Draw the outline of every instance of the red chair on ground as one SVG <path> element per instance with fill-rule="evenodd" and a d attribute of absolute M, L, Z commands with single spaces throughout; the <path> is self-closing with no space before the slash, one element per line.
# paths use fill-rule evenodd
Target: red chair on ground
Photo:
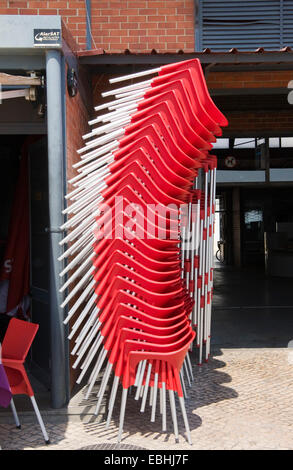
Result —
<path fill-rule="evenodd" d="M 38 407 L 35 399 L 33 390 L 27 375 L 24 365 L 26 357 L 40 325 L 13 318 L 12 318 L 7 329 L 2 345 L 2 360 L 11 389 L 12 395 L 23 394 L 28 395 L 30 398 L 40 426 L 46 443 L 49 444 L 49 438 L 47 433 Z M 17 427 L 21 427 L 14 409 L 12 410 L 16 421 Z"/>

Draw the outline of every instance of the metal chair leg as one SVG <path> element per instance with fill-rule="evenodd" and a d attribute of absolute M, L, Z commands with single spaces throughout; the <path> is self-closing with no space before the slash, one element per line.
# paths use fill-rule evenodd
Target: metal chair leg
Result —
<path fill-rule="evenodd" d="M 44 425 L 43 420 L 40 413 L 39 409 L 34 396 L 30 396 L 31 401 L 33 405 L 38 421 L 42 431 L 46 444 L 49 444 L 50 442 L 49 438 Z"/>
<path fill-rule="evenodd" d="M 190 372 L 192 380 L 193 382 L 194 378 L 193 372 L 192 370 L 192 366 L 189 354 L 188 352 L 186 356 L 187 360 L 187 363 L 189 367 Z"/>
<path fill-rule="evenodd" d="M 134 386 L 136 387 L 138 386 L 139 376 L 140 378 L 140 373 L 143 362 L 144 361 L 140 361 L 137 368 L 136 376 Z"/>
<path fill-rule="evenodd" d="M 102 350 L 97 361 L 97 363 L 94 369 L 93 374 L 90 378 L 89 381 L 89 387 L 86 394 L 86 399 L 88 398 L 94 386 L 98 376 L 103 364 L 107 354 L 107 352 L 106 350 Z"/>
<path fill-rule="evenodd" d="M 149 402 L 149 406 L 151 407 L 153 402 L 154 388 L 153 386 L 150 386 L 150 393 Z"/>
<path fill-rule="evenodd" d="M 11 400 L 10 404 L 14 418 L 15 422 L 17 428 L 20 429 L 21 427 L 21 426 L 16 409 L 13 399 L 12 397 Z"/>
<path fill-rule="evenodd" d="M 123 389 L 122 395 L 120 412 L 119 427 L 118 437 L 117 442 L 120 443 L 122 435 L 123 430 L 123 426 L 124 422 L 125 412 L 127 397 L 128 389 Z"/>
<path fill-rule="evenodd" d="M 163 408 L 163 402 L 162 404 L 163 398 L 163 393 L 162 388 L 159 389 L 160 405 L 160 413 L 162 416 Z"/>
<path fill-rule="evenodd" d="M 109 427 L 111 419 L 116 397 L 117 391 L 119 384 L 119 377 L 115 376 L 112 387 L 109 403 L 109 407 L 106 425 L 106 430 Z"/>
<path fill-rule="evenodd" d="M 155 422 L 156 405 L 157 401 L 158 382 L 158 373 L 155 373 L 154 382 L 154 389 L 152 405 L 151 420 L 151 422 Z"/>
<path fill-rule="evenodd" d="M 147 362 L 148 361 L 144 360 L 141 368 L 140 373 L 138 380 L 137 390 L 134 398 L 136 399 L 134 400 L 138 400 L 140 396 L 141 389 L 144 376 L 146 366 Z"/>
<path fill-rule="evenodd" d="M 166 421 L 166 386 L 165 382 L 162 382 L 162 431 L 165 432 L 167 428 Z"/>
<path fill-rule="evenodd" d="M 190 372 L 187 364 L 187 360 L 184 360 L 183 365 L 183 367 L 185 371 L 185 375 L 187 379 L 189 387 L 191 387 L 191 381 Z"/>
<path fill-rule="evenodd" d="M 187 398 L 188 398 L 186 388 L 184 379 L 184 375 L 182 370 L 181 368 L 180 375 L 180 379 L 183 391 L 184 397 Z"/>
<path fill-rule="evenodd" d="M 109 380 L 110 375 L 112 371 L 112 364 L 108 363 L 100 388 L 98 396 L 99 396 L 98 403 L 97 401 L 96 409 L 94 413 L 96 415 L 98 415 L 105 391 L 107 384 Z"/>
<path fill-rule="evenodd" d="M 145 385 L 144 392 L 141 405 L 140 412 L 144 412 L 145 408 L 145 407 L 147 396 L 149 385 L 150 378 L 151 374 L 152 364 L 151 362 L 148 366 L 148 368 L 146 380 Z"/>
<path fill-rule="evenodd" d="M 177 422 L 176 407 L 175 402 L 174 391 L 173 390 L 169 390 L 169 398 L 170 402 L 171 412 L 173 422 L 174 430 L 175 440 L 178 444 L 179 440 L 178 424 Z"/>
<path fill-rule="evenodd" d="M 182 413 L 185 426 L 188 439 L 189 444 L 192 445 L 192 443 L 190 431 L 188 420 L 185 407 L 184 399 L 183 397 L 179 397 L 179 401 Z"/>

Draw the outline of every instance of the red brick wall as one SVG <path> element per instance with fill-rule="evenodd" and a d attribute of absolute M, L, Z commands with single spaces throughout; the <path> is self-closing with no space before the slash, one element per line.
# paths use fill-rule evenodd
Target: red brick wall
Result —
<path fill-rule="evenodd" d="M 194 0 L 170 0 L 166 1 L 144 0 L 108 0 L 92 0 L 92 24 L 93 48 L 102 48 L 107 52 L 124 52 L 125 48 L 135 52 L 150 52 L 153 48 L 160 52 L 175 52 L 181 49 L 187 52 L 194 51 Z M 62 15 L 64 21 L 70 30 L 73 36 L 82 49 L 86 49 L 86 13 L 84 0 L 0 0 L 0 15 L 7 14 L 43 14 Z"/>
<path fill-rule="evenodd" d="M 77 153 L 78 149 L 84 146 L 84 141 L 82 138 L 83 135 L 89 132 L 90 128 L 88 124 L 90 117 L 79 92 L 75 97 L 70 97 L 67 90 L 66 92 L 66 141 L 67 163 L 67 179 L 70 179 L 77 174 L 77 170 L 72 169 L 73 164 L 79 161 L 79 156 Z M 74 188 L 67 188 L 69 191 Z"/>
<path fill-rule="evenodd" d="M 229 126 L 224 131 L 227 136 L 232 131 L 234 135 L 237 132 L 242 133 L 246 131 L 259 132 L 269 132 L 273 131 L 274 133 L 281 132 L 288 132 L 288 135 L 292 135 L 293 129 L 293 115 L 292 111 L 282 110 L 277 110 L 272 112 L 264 111 L 255 112 L 233 111 L 225 114 L 229 122 Z"/>
<path fill-rule="evenodd" d="M 70 97 L 66 89 L 66 144 L 67 166 L 67 181 L 78 174 L 77 169 L 72 168 L 72 165 L 80 160 L 77 150 L 85 145 L 82 136 L 89 131 L 89 127 L 88 122 L 90 118 L 86 107 L 84 103 L 80 92 L 79 91 L 75 97 Z M 70 371 L 70 378 L 71 390 L 77 378 L 80 373 L 79 369 L 75 370 L 71 368 Z M 81 305 L 80 309 L 74 316 L 70 323 L 72 325 L 83 307 Z M 76 360 L 75 356 L 70 355 L 70 366 Z M 75 188 L 70 184 L 68 184 L 66 192 L 69 192 Z M 69 307 L 71 308 L 78 298 L 74 297 L 70 303 Z M 73 288 L 79 280 L 79 277 L 71 286 Z M 70 346 L 72 348 L 75 342 L 71 341 Z M 69 275 L 73 273 L 72 271 Z"/>
<path fill-rule="evenodd" d="M 224 89 L 239 88 L 274 88 L 283 87 L 287 88 L 288 82 L 293 79 L 293 71 L 259 71 L 237 72 L 211 72 L 206 77 L 208 87 L 216 89 L 220 88 Z"/>
<path fill-rule="evenodd" d="M 97 47 L 101 47 L 107 52 L 121 52 L 128 49 L 134 52 L 150 52 L 153 48 L 160 52 L 175 52 L 181 49 L 187 52 L 194 51 L 194 0 L 171 0 L 167 1 L 143 0 L 108 1 L 100 0 L 92 0 L 92 30 L 95 43 Z"/>

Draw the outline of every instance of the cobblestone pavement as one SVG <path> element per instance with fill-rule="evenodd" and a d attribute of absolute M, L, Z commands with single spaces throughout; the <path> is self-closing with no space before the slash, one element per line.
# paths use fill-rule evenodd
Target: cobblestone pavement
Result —
<path fill-rule="evenodd" d="M 150 423 L 150 408 L 142 415 L 139 410 L 140 404 L 131 395 L 128 400 L 121 448 L 127 449 L 143 448 L 153 450 L 168 450 L 225 449 L 229 450 L 244 449 L 284 450 L 293 448 L 293 362 L 288 349 L 262 349 L 223 349 L 214 352 L 209 363 L 200 367 L 194 366 L 194 382 L 188 390 L 189 397 L 186 401 L 187 410 L 193 443 L 192 447 L 187 443 L 184 425 L 178 405 L 179 443 L 175 443 L 171 419 L 168 415 L 168 432 L 161 432 L 161 418 L 158 412 L 155 423 Z M 105 449 L 120 448 L 116 444 L 119 415 L 119 406 L 117 406 L 109 429 L 105 429 L 104 421 L 95 417 L 92 412 L 94 405 L 93 398 L 89 402 L 84 399 L 84 389 L 77 398 L 77 412 L 71 414 L 69 406 L 67 415 L 43 411 L 42 413 L 51 442 L 49 446 L 45 445 L 33 414 L 19 414 L 23 425 L 20 430 L 16 429 L 8 413 L 1 417 L 0 426 L 0 444 L 3 450 L 17 449 L 58 450 L 77 450 L 98 445 Z"/>

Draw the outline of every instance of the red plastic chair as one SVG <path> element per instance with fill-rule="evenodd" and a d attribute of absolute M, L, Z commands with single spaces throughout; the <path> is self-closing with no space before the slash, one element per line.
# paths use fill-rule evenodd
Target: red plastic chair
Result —
<path fill-rule="evenodd" d="M 170 112 L 166 113 L 165 108 L 161 112 L 158 109 L 156 113 L 142 119 L 125 127 L 125 131 L 124 135 L 119 142 L 119 149 L 128 144 L 135 141 L 138 137 L 138 136 L 147 135 L 146 128 L 149 130 L 149 126 L 154 126 L 161 138 L 170 149 L 172 155 L 188 168 L 192 168 L 194 164 L 194 159 L 199 158 L 204 158 L 205 154 L 194 147 L 182 134 Z"/>
<path fill-rule="evenodd" d="M 176 288 L 172 290 L 165 288 L 165 286 L 158 282 L 157 287 L 158 291 L 154 292 L 137 284 L 125 279 L 120 276 L 116 276 L 111 282 L 105 291 L 100 298 L 97 303 L 98 308 L 102 309 L 103 308 L 108 309 L 115 303 L 115 299 L 116 291 L 123 289 L 133 292 L 144 300 L 148 300 L 151 305 L 155 305 L 159 306 L 170 305 L 174 304 L 175 301 L 179 300 L 183 300 L 187 297 L 185 291 L 182 286 L 175 286 Z"/>
<path fill-rule="evenodd" d="M 153 309 L 152 315 L 146 313 L 138 308 L 118 302 L 108 314 L 100 318 L 100 328 L 102 336 L 108 340 L 114 333 L 114 326 L 118 319 L 127 315 L 139 323 L 137 327 L 138 329 L 145 330 L 142 325 L 147 324 L 149 328 L 153 328 L 156 332 L 157 335 L 164 335 L 167 329 L 174 328 L 177 330 L 185 323 L 191 324 L 186 311 L 184 309 L 180 314 L 178 311 L 174 311 L 172 315 L 162 317 L 158 316 L 158 309 Z M 154 315 L 156 311 L 157 316 Z M 141 327 L 138 327 L 140 323 Z M 135 305 L 135 298 L 134 303 Z"/>
<path fill-rule="evenodd" d="M 177 197 L 184 201 L 190 199 L 190 193 L 175 183 L 170 181 L 170 171 L 167 172 L 163 166 L 159 166 L 160 161 L 154 151 L 152 155 L 153 159 L 152 161 L 142 148 L 138 148 L 129 154 L 125 165 L 119 169 L 117 163 L 114 169 L 112 164 L 110 170 L 112 175 L 105 178 L 105 183 L 109 186 L 115 183 L 118 178 L 122 178 L 127 172 L 135 171 L 138 164 L 148 171 L 149 177 L 155 182 L 160 184 L 168 194 L 170 196 Z"/>
<path fill-rule="evenodd" d="M 148 353 L 155 351 L 158 346 L 162 352 L 166 351 L 171 352 L 177 349 L 178 345 L 186 344 L 191 337 L 192 332 L 188 324 L 186 322 L 184 327 L 179 330 L 179 329 L 172 334 L 154 334 L 154 328 L 148 328 L 153 332 L 139 331 L 130 327 L 134 320 L 128 319 L 119 319 L 117 323 L 117 327 L 120 322 L 121 328 L 117 329 L 117 333 L 115 337 L 109 337 L 105 342 L 104 348 L 108 353 L 108 361 L 115 370 L 116 377 L 118 376 L 123 383 L 124 388 L 128 388 L 130 385 L 134 385 L 137 370 L 133 371 L 132 378 L 132 382 L 128 383 L 128 373 L 125 368 L 127 363 L 129 354 L 131 350 L 140 351 L 145 351 L 146 355 L 145 359 L 147 359 Z M 180 393 L 182 393 L 182 389 L 180 387 Z M 105 378 L 104 383 L 108 379 Z"/>
<path fill-rule="evenodd" d="M 225 127 L 229 124 L 225 117 L 216 106 L 211 97 L 208 90 L 206 82 L 201 65 L 199 59 L 191 59 L 189 60 L 167 65 L 162 67 L 158 74 L 160 76 L 171 73 L 175 71 L 188 70 L 192 69 L 194 73 L 194 77 L 196 81 L 197 87 L 197 92 L 198 92 L 200 101 L 213 117 L 220 127 Z"/>
<path fill-rule="evenodd" d="M 144 302 L 141 298 L 132 295 L 125 291 L 119 290 L 115 298 L 116 302 L 111 308 L 104 309 L 99 316 L 99 322 L 97 326 L 94 325 L 91 334 L 97 336 L 100 329 L 98 341 L 94 347 L 94 354 L 90 351 L 89 355 L 90 359 L 85 361 L 86 367 L 82 366 L 83 370 L 76 383 L 79 383 L 93 359 L 102 342 L 108 341 L 108 337 L 111 332 L 115 323 L 120 316 L 128 315 L 141 321 L 149 322 L 150 327 L 152 325 L 157 328 L 161 328 L 162 333 L 165 328 L 174 325 L 178 322 L 190 323 L 189 318 L 189 312 L 192 307 L 187 305 L 188 309 L 184 310 L 187 306 L 182 303 L 176 304 L 172 306 L 159 307 L 152 305 L 148 302 Z M 90 343 L 88 342 L 86 348 L 82 347 L 78 354 L 78 357 L 73 366 L 74 369 L 78 365 L 85 353 Z M 103 354 L 102 361 L 96 373 L 98 375 L 106 356 Z M 94 382 L 90 380 L 92 388 Z M 123 304 L 123 302 L 128 302 L 128 304 Z M 89 388 L 88 394 L 91 392 Z"/>
<path fill-rule="evenodd" d="M 180 313 L 186 309 L 186 305 L 184 299 L 180 299 L 170 305 L 166 304 L 162 306 L 160 305 L 152 305 L 147 301 L 139 297 L 135 297 L 126 291 L 121 289 L 115 293 L 115 304 L 113 310 L 109 307 L 109 309 L 104 309 L 101 313 L 99 318 L 102 323 L 108 319 L 110 314 L 110 311 L 114 311 L 117 305 L 124 303 L 134 306 L 140 309 L 147 314 L 155 316 L 160 319 L 170 318 L 170 316 Z"/>
<path fill-rule="evenodd" d="M 187 319 L 187 314 L 184 310 L 180 313 L 176 313 L 166 318 L 164 317 L 160 317 L 148 314 L 144 312 L 139 309 L 123 303 L 118 303 L 112 311 L 110 315 L 105 322 L 102 327 L 103 335 L 106 336 L 110 335 L 112 330 L 112 325 L 116 322 L 118 318 L 126 316 L 133 318 L 159 329 L 162 331 L 175 325 L 177 329 L 179 324 Z"/>
<path fill-rule="evenodd" d="M 178 101 L 176 92 L 172 90 L 173 91 L 164 91 L 163 93 L 157 94 L 138 103 L 137 112 L 132 115 L 132 122 L 143 118 L 149 115 L 149 113 L 155 111 L 156 107 L 160 110 L 164 109 L 167 112 L 171 112 L 175 119 L 175 121 L 186 137 L 197 149 L 211 149 L 211 144 L 200 135 L 199 132 L 210 135 L 210 134 L 204 126 L 200 125 L 197 126 L 193 129 L 190 125 L 188 119 Z"/>
<path fill-rule="evenodd" d="M 175 251 L 178 244 L 179 236 L 178 226 L 174 230 L 163 225 L 158 225 L 149 220 L 146 223 L 146 219 L 141 217 L 142 221 L 136 219 L 135 223 L 131 216 L 123 211 L 110 210 L 107 217 L 108 221 L 104 224 L 104 218 L 96 220 L 99 226 L 95 232 L 96 242 L 95 252 L 101 252 L 115 237 L 122 237 L 131 242 L 136 238 L 143 241 L 151 247 L 166 250 L 166 256 L 170 252 Z M 159 233 L 162 233 L 162 237 L 157 239 Z M 131 231 L 130 228 L 136 229 Z"/>
<path fill-rule="evenodd" d="M 122 187 L 122 185 L 131 184 L 136 189 L 141 187 L 141 184 L 138 180 L 138 178 L 143 181 L 152 197 L 152 203 L 170 204 L 180 205 L 184 200 L 188 199 L 189 196 L 185 190 L 177 187 L 153 173 L 149 175 L 138 162 L 140 162 L 139 158 L 143 153 L 142 149 L 135 151 L 136 155 L 136 159 L 132 162 L 106 179 L 105 182 L 111 186 L 101 192 L 102 195 L 105 199 Z M 129 176 L 133 173 L 134 180 L 130 181 Z M 177 198 L 173 196 L 174 192 Z M 183 199 L 178 199 L 179 196 Z M 151 169 L 150 165 L 148 169 Z M 118 179 L 120 176 L 121 180 Z"/>
<path fill-rule="evenodd" d="M 146 261 L 146 266 L 158 270 L 158 271 L 163 270 L 170 271 L 178 269 L 178 260 L 179 260 L 177 252 L 173 251 L 168 252 L 156 249 L 149 249 L 147 253 L 140 250 L 140 248 L 144 248 L 148 246 L 142 240 L 138 239 L 131 240 L 131 244 L 127 241 L 120 238 L 115 238 L 100 255 L 99 257 L 94 258 L 93 263 L 95 267 L 102 267 L 104 262 L 106 262 L 109 257 L 119 252 L 133 256 L 139 261 Z"/>
<path fill-rule="evenodd" d="M 187 299 L 190 301 L 177 301 L 171 305 L 164 305 L 163 307 L 149 304 L 150 303 L 137 296 L 134 296 L 127 292 L 121 289 L 116 292 L 115 299 L 115 305 L 112 306 L 110 301 L 105 309 L 100 312 L 99 317 L 99 324 L 100 326 L 106 322 L 108 326 L 110 321 L 115 318 L 115 312 L 118 313 L 120 304 L 128 304 L 126 308 L 128 311 L 136 306 L 135 312 L 139 315 L 139 309 L 142 314 L 155 324 L 170 325 L 177 319 L 184 317 L 188 317 L 193 305 L 192 299 Z M 98 327 L 95 328 L 96 334 L 98 333 Z M 85 372 L 85 369 L 80 377 L 82 378 Z M 77 362 L 77 364 L 80 360 L 80 355 Z"/>
<path fill-rule="evenodd" d="M 163 136 L 165 136 L 167 132 L 172 139 L 176 141 L 177 145 L 188 155 L 190 156 L 190 160 L 203 157 L 204 155 L 203 151 L 213 148 L 211 144 L 207 144 L 201 149 L 195 148 L 184 134 L 175 119 L 170 109 L 166 103 L 161 103 L 152 107 L 153 108 L 151 113 L 145 113 L 141 112 L 133 115 L 131 123 L 125 127 L 125 136 L 129 135 L 145 126 L 149 124 L 156 124 Z"/>
<path fill-rule="evenodd" d="M 13 395 L 22 394 L 28 395 L 30 398 L 40 426 L 46 443 L 49 444 L 49 438 L 47 433 L 38 407 L 35 398 L 34 393 L 26 372 L 24 365 L 25 360 L 32 343 L 40 325 L 12 318 L 8 325 L 2 345 L 2 360 Z"/>
<path fill-rule="evenodd" d="M 152 78 L 149 86 L 153 86 L 155 89 L 161 86 L 154 82 L 155 78 L 165 78 L 165 82 L 168 83 L 172 82 L 172 74 L 184 71 L 192 71 L 195 89 L 194 92 L 198 97 L 203 107 L 208 110 L 209 113 L 217 123 L 218 125 L 223 127 L 229 125 L 225 117 L 216 106 L 209 93 L 203 72 L 201 64 L 199 59 L 191 59 L 166 65 L 159 68 L 141 73 L 132 74 L 122 78 L 122 80 L 118 79 L 113 79 L 109 81 L 112 83 L 128 79 L 141 77 L 145 75 L 158 74 L 158 77 Z M 144 99 L 147 93 L 143 93 L 143 97 Z"/>
<path fill-rule="evenodd" d="M 130 279 L 133 283 L 135 280 L 135 285 L 143 286 L 154 292 L 158 292 L 170 290 L 174 290 L 176 288 L 182 288 L 182 281 L 180 277 L 176 279 L 167 280 L 162 277 L 162 279 L 158 280 L 151 279 L 146 275 L 147 271 L 141 274 L 127 267 L 122 265 L 121 263 L 116 263 L 118 264 L 112 265 L 109 271 L 109 275 L 102 284 L 102 283 L 97 286 L 95 291 L 97 295 L 102 295 L 104 290 L 107 290 L 113 279 L 119 276 L 124 277 Z"/>
<path fill-rule="evenodd" d="M 87 143 L 78 153 L 86 152 L 78 166 L 85 165 L 84 178 L 75 180 L 79 189 L 73 192 L 74 204 L 71 213 L 76 214 L 68 228 L 81 221 L 81 226 L 71 234 L 82 233 L 92 222 L 93 236 L 76 260 L 82 263 L 76 274 L 86 273 L 77 285 L 79 291 L 86 284 L 82 298 L 91 295 L 88 308 L 83 309 L 81 317 L 90 312 L 89 322 L 76 340 L 77 357 L 74 368 L 82 359 L 80 381 L 99 350 L 99 355 L 89 381 L 89 393 L 105 361 L 107 364 L 99 391 L 97 409 L 100 405 L 111 373 L 115 372 L 107 424 L 110 420 L 119 381 L 123 388 L 118 441 L 121 437 L 128 388 L 134 384 L 145 401 L 148 388 L 152 387 L 152 422 L 155 414 L 157 391 L 169 392 L 173 423 L 176 437 L 178 433 L 174 393 L 178 394 L 189 442 L 191 442 L 183 396 L 185 392 L 184 376 L 189 358 L 185 361 L 185 357 L 195 336 L 190 324 L 196 317 L 192 310 L 200 309 L 200 321 L 199 342 L 208 337 L 209 328 L 208 307 L 212 292 L 209 280 L 212 275 L 209 257 L 213 227 L 214 203 L 213 199 L 215 159 L 208 154 L 216 135 L 222 135 L 221 126 L 228 124 L 209 96 L 199 61 L 193 60 L 156 69 L 158 76 L 142 84 L 143 91 L 130 98 L 131 106 L 118 103 L 112 107 L 119 111 L 101 116 L 92 122 L 108 122 L 82 137 L 101 136 Z M 145 210 L 150 205 L 174 205 L 174 212 L 158 214 Z M 198 183 L 198 173 L 201 168 L 204 174 L 203 191 L 192 190 Z M 195 200 L 198 220 L 192 220 L 192 204 Z M 163 221 L 166 237 L 160 238 L 158 231 Z M 124 200 L 120 207 L 116 207 L 117 196 Z M 178 224 L 175 231 L 172 217 L 175 213 Z M 194 241 L 195 226 L 199 249 Z M 99 160 L 89 163 L 92 159 L 107 154 Z M 186 215 L 182 207 L 182 203 L 189 208 Z M 104 95 L 116 94 L 113 90 Z M 189 238 L 191 225 L 194 230 Z M 135 89 L 136 85 L 131 86 L 128 91 Z M 136 210 L 139 204 L 143 211 Z"/>
<path fill-rule="evenodd" d="M 135 182 L 134 174 L 130 174 L 124 181 L 119 182 L 120 189 L 106 200 L 99 205 L 99 214 L 96 218 L 96 221 L 100 227 L 114 220 L 114 214 L 116 219 L 120 220 L 124 211 L 128 211 L 130 215 L 136 212 L 139 223 L 146 228 L 156 226 L 157 230 L 166 228 L 168 231 L 173 228 L 173 235 L 179 238 L 178 228 L 179 218 L 179 211 L 180 207 L 172 203 L 170 205 L 158 204 L 152 200 L 151 195 L 144 186 L 139 183 L 134 187 L 130 186 L 130 178 Z M 138 193 L 141 189 L 145 196 L 149 196 L 149 198 L 145 197 Z M 96 237 L 99 241 L 99 235 L 96 230 Z M 157 236 L 162 237 L 159 231 Z M 116 237 L 119 232 L 116 231 Z M 167 235 L 164 231 L 164 237 Z M 176 234 L 174 231 L 176 228 Z M 106 234 L 104 230 L 104 235 Z"/>
<path fill-rule="evenodd" d="M 197 68 L 198 64 L 193 64 L 189 63 L 175 69 L 166 68 L 164 73 L 160 70 L 159 75 L 153 78 L 145 87 L 144 92 L 148 91 L 149 87 L 155 90 L 161 85 L 177 79 L 182 79 L 190 101 L 196 115 L 203 125 L 216 135 L 221 135 L 221 130 L 220 125 L 227 126 L 227 121 L 217 108 L 211 99 L 206 86 L 202 71 L 199 73 Z"/>
<path fill-rule="evenodd" d="M 139 342 L 134 340 L 126 340 L 123 349 L 123 356 L 121 353 L 121 357 L 124 361 L 122 366 L 122 360 L 116 365 L 115 376 L 123 376 L 122 384 L 123 388 L 120 412 L 120 418 L 118 438 L 118 442 L 120 442 L 122 434 L 128 387 L 135 383 L 136 372 L 138 363 L 142 360 L 152 361 L 152 360 L 164 362 L 166 363 L 168 374 L 168 379 L 166 385 L 171 394 L 170 398 L 172 415 L 174 426 L 175 437 L 178 438 L 178 433 L 176 411 L 174 404 L 174 392 L 178 393 L 181 408 L 186 428 L 189 443 L 191 444 L 191 439 L 189 427 L 184 404 L 183 393 L 179 372 L 190 345 L 194 339 L 195 333 L 190 331 L 184 337 L 172 344 L 166 345 L 144 342 L 139 345 Z"/>
<path fill-rule="evenodd" d="M 112 173 L 117 169 L 119 169 L 126 164 L 131 162 L 133 157 L 130 156 L 134 150 L 141 149 L 153 163 L 154 162 L 160 173 L 164 174 L 169 181 L 183 189 L 188 189 L 192 187 L 192 181 L 181 176 L 181 172 L 185 175 L 186 171 L 186 167 L 183 166 L 176 160 L 172 156 L 168 151 L 165 157 L 165 150 L 163 146 L 164 144 L 158 136 L 157 141 L 157 147 L 155 147 L 154 141 L 149 134 L 139 138 L 134 142 L 127 145 L 127 152 L 125 148 L 114 153 L 114 162 L 108 166 L 110 172 Z"/>
<path fill-rule="evenodd" d="M 183 84 L 182 80 L 174 80 L 169 82 L 162 85 L 158 85 L 156 88 L 152 88 L 146 91 L 144 98 L 146 99 L 156 95 L 161 92 L 166 91 L 171 91 L 175 93 L 178 100 L 184 111 L 185 116 L 191 126 L 196 129 L 201 137 L 209 142 L 215 142 L 216 140 L 214 134 L 207 129 L 199 120 L 192 107 L 190 101 Z"/>
<path fill-rule="evenodd" d="M 139 321 L 125 317 L 119 317 L 116 321 L 110 334 L 105 340 L 104 349 L 104 357 L 106 352 L 108 352 L 108 365 L 115 368 L 115 375 L 123 379 L 123 386 L 126 384 L 124 388 L 128 388 L 128 373 L 124 368 L 127 361 L 130 350 L 152 351 L 158 346 L 163 351 L 171 352 L 187 342 L 189 344 L 190 339 L 194 334 L 191 330 L 187 320 L 177 326 L 160 329 Z M 107 373 L 103 379 L 101 386 L 101 394 L 104 393 L 105 387 L 109 378 Z M 97 414 L 102 400 L 102 394 L 97 405 L 96 414 Z M 102 367 L 103 358 L 100 364 Z M 131 379 L 135 379 L 134 374 Z M 180 388 L 180 392 L 182 393 L 182 389 Z"/>
<path fill-rule="evenodd" d="M 193 180 L 195 175 L 192 169 L 195 163 L 190 161 L 189 159 L 182 149 L 177 144 L 167 131 L 166 124 L 162 121 L 159 127 L 157 121 L 153 122 L 151 119 L 146 124 L 139 129 L 137 129 L 132 133 L 120 139 L 118 150 L 114 152 L 114 160 L 121 158 L 129 153 L 139 140 L 146 137 L 150 139 L 152 143 L 161 154 L 172 167 L 176 173 L 183 177 Z"/>
<path fill-rule="evenodd" d="M 130 256 L 126 253 L 119 250 L 115 250 L 100 268 L 94 277 L 95 280 L 104 282 L 105 277 L 108 277 L 108 271 L 110 266 L 115 264 L 120 263 L 132 268 L 137 271 L 142 273 L 145 269 L 149 277 L 153 277 L 155 279 L 159 279 L 163 275 L 167 278 L 171 279 L 176 277 L 180 275 L 180 270 L 176 265 L 176 269 L 171 269 L 163 262 L 158 265 L 157 262 L 155 266 L 152 262 L 152 260 L 137 250 L 135 250 L 136 257 Z"/>
<path fill-rule="evenodd" d="M 111 255 L 110 259 L 104 264 L 94 276 L 95 281 L 100 281 L 98 286 L 101 290 L 109 278 L 109 271 L 112 266 L 121 266 L 129 268 L 137 272 L 142 275 L 145 275 L 148 279 L 152 279 L 157 281 L 162 280 L 164 281 L 169 280 L 178 279 L 180 275 L 180 271 L 179 268 L 172 270 L 167 270 L 164 265 L 162 270 L 156 270 L 148 267 L 148 258 L 141 255 L 140 259 L 144 261 L 145 258 L 146 264 L 142 263 L 126 254 L 115 250 L 114 256 Z"/>
<path fill-rule="evenodd" d="M 216 113 L 214 113 L 214 109 L 207 110 L 203 105 L 198 93 L 200 89 L 199 85 L 195 71 L 190 68 L 183 70 L 179 70 L 163 75 L 163 74 L 156 77 L 152 80 L 151 87 L 155 89 L 156 87 L 173 80 L 179 79 L 183 80 L 185 89 L 186 89 L 189 99 L 195 112 L 202 124 L 214 134 L 217 136 L 223 135 L 221 129 L 215 119 L 217 119 Z"/>
<path fill-rule="evenodd" d="M 151 253 L 154 253 L 154 259 L 160 259 L 164 258 L 167 260 L 171 260 L 178 259 L 178 249 L 175 248 L 178 243 L 178 231 L 169 231 L 168 227 L 164 233 L 165 237 L 161 239 L 155 238 L 155 234 L 162 228 L 148 221 L 147 227 L 143 226 L 137 221 L 136 224 L 136 236 L 125 224 L 124 222 L 133 223 L 132 218 L 122 210 L 117 221 L 117 215 L 115 214 L 114 225 L 111 220 L 110 220 L 96 231 L 95 236 L 97 241 L 93 245 L 94 252 L 98 254 L 103 254 L 102 251 L 108 248 L 117 239 L 123 238 L 126 241 L 137 244 L 138 243 L 145 248 L 144 254 L 145 253 L 151 257 Z"/>
<path fill-rule="evenodd" d="M 179 275 L 170 279 L 165 272 L 161 273 L 151 271 L 144 267 L 140 265 L 140 268 L 134 270 L 127 266 L 126 266 L 119 262 L 111 265 L 106 274 L 96 288 L 96 294 L 101 295 L 103 291 L 107 288 L 112 279 L 118 275 L 130 278 L 134 281 L 141 285 L 147 286 L 150 290 L 154 289 L 155 292 L 157 289 L 157 284 L 163 285 L 166 288 L 170 287 L 171 288 L 182 285 L 182 281 Z M 93 277 L 96 279 L 96 276 Z"/>
<path fill-rule="evenodd" d="M 160 152 L 167 161 L 170 160 L 171 165 L 180 176 L 183 170 L 183 175 L 192 179 L 197 176 L 197 170 L 200 166 L 199 161 L 206 158 L 206 151 L 201 152 L 182 136 L 182 130 L 179 129 L 169 109 L 165 109 L 165 103 L 161 103 L 159 108 L 155 114 L 140 120 L 134 124 L 126 127 L 124 132 L 127 137 L 120 139 L 119 146 L 119 150 L 115 152 L 113 156 L 109 161 L 114 161 L 132 152 L 130 144 L 134 145 L 139 138 L 152 136 L 156 149 L 152 151 L 151 158 L 156 159 L 156 152 Z M 189 173 L 191 168 L 195 168 L 195 173 Z M 111 168 L 108 169 L 111 173 Z"/>

